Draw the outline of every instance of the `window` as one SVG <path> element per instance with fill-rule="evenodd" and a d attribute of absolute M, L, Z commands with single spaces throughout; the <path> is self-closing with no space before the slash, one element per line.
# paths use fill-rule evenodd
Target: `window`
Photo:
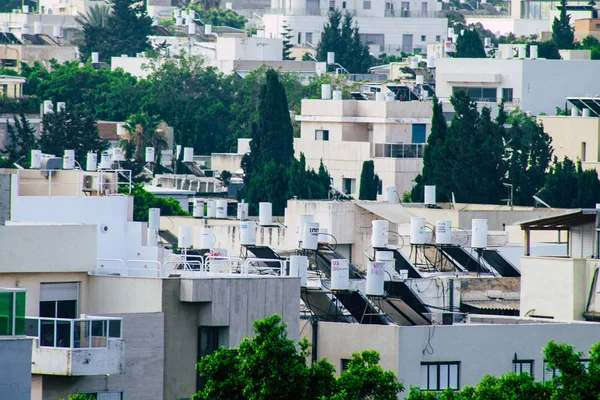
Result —
<path fill-rule="evenodd" d="M 343 190 L 345 194 L 355 194 L 356 192 L 356 179 L 348 178 L 343 178 Z"/>
<path fill-rule="evenodd" d="M 552 379 L 556 378 L 560 376 L 560 372 L 557 368 L 548 369 L 548 364 L 546 360 L 544 360 L 543 367 L 544 367 L 543 380 L 544 382 L 554 380 Z M 582 359 L 578 361 L 585 367 L 586 371 L 589 365 L 590 361 L 589 359 Z"/>
<path fill-rule="evenodd" d="M 335 11 L 335 0 L 330 0 L 329 3 L 329 11 Z"/>
<path fill-rule="evenodd" d="M 472 87 L 453 87 L 453 95 L 461 91 L 462 91 L 468 94 L 471 100 L 485 102 L 497 102 L 497 92 L 496 88 Z"/>
<path fill-rule="evenodd" d="M 595 24 L 596 29 L 600 29 L 600 24 Z"/>
<path fill-rule="evenodd" d="M 459 390 L 459 362 L 421 362 L 421 390 L 432 391 L 442 391 L 448 389 Z"/>
<path fill-rule="evenodd" d="M 586 161 L 586 142 L 581 142 L 581 161 Z"/>
<path fill-rule="evenodd" d="M 502 99 L 507 102 L 512 102 L 513 100 L 513 89 L 511 88 L 502 88 Z"/>
<path fill-rule="evenodd" d="M 350 359 L 342 359 L 340 360 L 341 368 L 340 372 L 342 372 L 348 370 L 349 366 Z"/>
<path fill-rule="evenodd" d="M 342 8 L 345 9 L 346 9 L 346 3 L 348 2 L 344 1 L 342 3 Z"/>
<path fill-rule="evenodd" d="M 380 178 L 378 181 L 378 190 L 377 188 L 378 195 L 382 195 L 383 193 L 383 186 L 382 181 Z"/>
<path fill-rule="evenodd" d="M 207 356 L 212 354 L 222 346 L 226 344 L 226 338 L 228 334 L 228 327 L 211 327 L 203 326 L 198 328 L 198 361 Z M 197 391 L 202 391 L 206 383 L 206 378 L 198 373 L 197 378 Z"/>
<path fill-rule="evenodd" d="M 363 9 L 368 10 L 372 9 L 371 8 L 371 1 L 363 1 Z"/>
<path fill-rule="evenodd" d="M 440 42 L 441 40 L 441 36 L 440 35 L 436 35 L 436 40 L 435 38 L 436 42 Z"/>
<path fill-rule="evenodd" d="M 315 140 L 320 141 L 329 141 L 329 131 L 327 130 L 316 130 L 315 133 Z"/>
<path fill-rule="evenodd" d="M 412 124 L 412 143 L 425 143 L 426 141 L 426 125 L 424 124 Z"/>
<path fill-rule="evenodd" d="M 426 2 L 421 2 L 421 17 L 426 17 L 428 13 L 428 3 Z"/>
<path fill-rule="evenodd" d="M 518 374 L 522 373 L 526 373 L 533 376 L 533 368 L 534 360 L 520 360 L 515 358 L 512 362 L 513 363 L 512 372 Z"/>
<path fill-rule="evenodd" d="M 2 59 L 1 61 L 1 65 L 4 67 L 17 67 L 17 60 L 15 59 Z"/>
<path fill-rule="evenodd" d="M 299 32 L 297 38 L 299 46 L 301 43 L 302 45 L 302 36 L 301 32 Z"/>
<path fill-rule="evenodd" d="M 426 41 L 426 35 L 421 35 L 421 41 L 424 42 Z"/>
<path fill-rule="evenodd" d="M 312 32 L 308 32 L 305 34 L 306 40 L 306 42 L 311 44 L 313 43 L 312 36 L 313 35 Z"/>

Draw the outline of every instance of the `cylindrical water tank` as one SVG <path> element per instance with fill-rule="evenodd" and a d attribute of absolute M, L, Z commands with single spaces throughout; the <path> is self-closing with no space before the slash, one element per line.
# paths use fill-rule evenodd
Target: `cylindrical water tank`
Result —
<path fill-rule="evenodd" d="M 209 201 L 207 204 L 207 217 L 210 218 L 216 218 L 217 212 L 217 210 L 216 201 Z"/>
<path fill-rule="evenodd" d="M 98 63 L 99 61 L 99 53 L 97 52 L 92 52 L 91 55 L 92 63 Z"/>
<path fill-rule="evenodd" d="M 148 228 L 151 229 L 160 229 L 160 208 L 150 208 L 148 211 Z"/>
<path fill-rule="evenodd" d="M 10 29 L 9 24 L 8 22 L 3 22 L 2 27 L 2 33 L 10 33 Z"/>
<path fill-rule="evenodd" d="M 346 259 L 331 259 L 331 275 L 330 290 L 348 290 L 349 286 L 349 261 Z"/>
<path fill-rule="evenodd" d="M 289 226 L 289 210 L 286 206 L 286 208 L 284 208 L 284 226 L 287 227 Z"/>
<path fill-rule="evenodd" d="M 488 219 L 472 219 L 471 247 L 477 249 L 484 249 L 487 247 L 488 229 Z"/>
<path fill-rule="evenodd" d="M 31 159 L 30 168 L 35 169 L 40 169 L 41 167 L 41 161 L 42 151 L 40 150 L 31 150 Z"/>
<path fill-rule="evenodd" d="M 22 27 L 21 33 L 25 35 L 29 35 L 30 33 L 30 26 L 27 24 L 23 24 Z"/>
<path fill-rule="evenodd" d="M 237 219 L 241 221 L 244 221 L 248 219 L 249 208 L 249 204 L 244 202 L 240 202 L 242 203 L 238 203 L 237 214 Z"/>
<path fill-rule="evenodd" d="M 145 162 L 148 163 L 154 163 L 155 161 L 155 148 L 153 147 L 146 147 L 145 150 Z"/>
<path fill-rule="evenodd" d="M 388 237 L 389 221 L 385 220 L 372 220 L 372 233 L 371 244 L 373 248 L 383 248 L 387 247 L 388 243 Z"/>
<path fill-rule="evenodd" d="M 54 26 L 53 29 L 53 36 L 56 38 L 61 38 L 62 36 L 62 28 L 59 26 Z"/>
<path fill-rule="evenodd" d="M 295 255 L 290 257 L 290 265 L 289 276 L 296 277 L 301 277 L 301 286 L 306 288 L 307 284 L 307 278 L 308 258 L 305 256 L 299 256 Z"/>
<path fill-rule="evenodd" d="M 240 245 L 256 245 L 256 221 L 241 221 L 240 224 Z"/>
<path fill-rule="evenodd" d="M 328 243 L 330 237 L 328 233 L 328 229 L 324 228 L 320 228 L 319 230 L 318 237 L 318 243 Z"/>
<path fill-rule="evenodd" d="M 118 161 L 124 161 L 124 156 L 123 152 L 121 148 L 115 147 L 116 148 L 112 148 L 112 160 L 113 162 Z"/>
<path fill-rule="evenodd" d="M 194 198 L 193 201 L 193 217 L 198 218 L 200 218 L 204 217 L 204 202 L 202 199 L 198 198 Z"/>
<path fill-rule="evenodd" d="M 328 52 L 327 55 L 327 63 L 330 65 L 335 64 L 335 53 L 333 52 Z"/>
<path fill-rule="evenodd" d="M 112 160 L 111 155 L 107 152 L 103 152 L 101 155 L 101 160 L 100 162 L 99 169 L 110 169 L 112 165 Z"/>
<path fill-rule="evenodd" d="M 369 262 L 367 267 L 366 290 L 366 295 L 371 296 L 384 296 L 385 267 L 385 263 L 381 262 Z"/>
<path fill-rule="evenodd" d="M 589 108 L 586 108 L 582 109 L 582 117 L 590 117 L 590 110 Z"/>
<path fill-rule="evenodd" d="M 217 200 L 216 205 L 216 218 L 220 218 L 222 219 L 227 218 L 227 201 L 225 200 Z"/>
<path fill-rule="evenodd" d="M 537 59 L 538 55 L 538 46 L 536 45 L 530 45 L 529 50 L 530 55 L 530 59 Z"/>
<path fill-rule="evenodd" d="M 485 38 L 484 39 L 484 47 L 491 47 L 492 45 L 492 43 L 491 38 L 487 37 Z"/>
<path fill-rule="evenodd" d="M 385 192 L 385 200 L 390 203 L 394 203 L 394 204 L 398 203 L 399 198 L 398 197 L 397 190 L 395 186 L 387 186 Z"/>
<path fill-rule="evenodd" d="M 430 69 L 435 68 L 435 59 L 433 55 L 429 55 L 427 59 L 427 68 Z"/>
<path fill-rule="evenodd" d="M 154 247 L 157 246 L 159 239 L 159 230 L 157 229 L 152 229 L 148 228 L 147 231 L 147 241 L 146 245 Z"/>
<path fill-rule="evenodd" d="M 212 25 L 205 25 L 205 35 L 211 35 L 212 33 Z"/>
<path fill-rule="evenodd" d="M 317 250 L 318 246 L 319 223 L 307 222 L 305 225 L 303 233 L 302 246 L 303 249 L 312 250 Z"/>
<path fill-rule="evenodd" d="M 54 112 L 54 106 L 52 101 L 50 100 L 45 100 L 43 103 L 43 113 L 45 114 L 49 114 Z"/>
<path fill-rule="evenodd" d="M 175 23 L 178 27 L 179 26 L 183 25 L 183 17 L 179 16 L 176 16 L 175 19 Z"/>
<path fill-rule="evenodd" d="M 386 97 L 384 92 L 379 91 L 375 93 L 375 101 L 386 101 Z"/>
<path fill-rule="evenodd" d="M 436 220 L 435 240 L 436 244 L 443 245 L 452 244 L 452 240 L 451 221 L 445 220 Z"/>
<path fill-rule="evenodd" d="M 187 31 L 188 35 L 195 35 L 196 33 L 196 25 L 193 21 L 193 20 L 188 19 Z"/>
<path fill-rule="evenodd" d="M 313 222 L 313 216 L 311 215 L 300 215 L 298 218 L 298 223 L 296 235 L 296 242 L 301 243 L 303 239 L 305 224 L 307 222 Z"/>
<path fill-rule="evenodd" d="M 178 248 L 182 249 L 183 248 L 187 249 L 191 247 L 192 231 L 192 227 L 190 226 L 180 226 L 178 232 Z"/>
<path fill-rule="evenodd" d="M 422 75 L 417 75 L 415 79 L 415 83 L 418 85 L 423 85 L 424 83 L 424 76 Z"/>
<path fill-rule="evenodd" d="M 200 249 L 212 249 L 214 244 L 213 228 L 205 226 L 202 226 L 200 230 L 200 239 L 199 241 Z"/>
<path fill-rule="evenodd" d="M 426 185 L 424 188 L 424 204 L 427 205 L 435 205 L 436 203 L 436 186 L 434 185 Z"/>
<path fill-rule="evenodd" d="M 37 35 L 41 35 L 43 32 L 42 23 L 39 21 L 35 21 L 34 24 L 34 34 Z"/>
<path fill-rule="evenodd" d="M 376 251 L 375 257 L 375 261 L 384 263 L 385 267 L 384 272 L 385 270 L 384 279 L 386 281 L 391 281 L 394 276 L 394 270 L 395 272 L 394 263 L 395 265 L 394 257 L 394 253 L 391 251 Z"/>
<path fill-rule="evenodd" d="M 323 100 L 327 100 L 331 99 L 331 85 L 329 84 L 322 84 L 321 87 L 321 99 Z"/>
<path fill-rule="evenodd" d="M 448 28 L 448 36 L 449 38 L 454 36 L 454 28 Z"/>
<path fill-rule="evenodd" d="M 391 92 L 387 92 L 385 95 L 385 101 L 387 102 L 391 102 L 395 101 L 395 94 Z"/>
<path fill-rule="evenodd" d="M 194 151 L 193 147 L 185 147 L 184 150 L 183 158 L 183 162 L 193 162 L 194 155 Z"/>
<path fill-rule="evenodd" d="M 571 110 L 571 117 L 577 117 L 579 115 L 579 111 L 577 107 L 572 107 Z"/>
<path fill-rule="evenodd" d="M 69 170 L 74 169 L 75 165 L 75 151 L 73 150 L 64 150 L 63 161 L 63 169 L 65 170 Z"/>
<path fill-rule="evenodd" d="M 259 225 L 262 226 L 267 226 L 272 225 L 272 203 L 268 202 L 260 202 L 259 205 Z"/>
<path fill-rule="evenodd" d="M 417 69 L 419 67 L 419 63 L 417 58 L 415 57 L 411 59 L 410 64 L 410 68 L 413 69 Z"/>
<path fill-rule="evenodd" d="M 56 106 L 57 112 L 64 112 L 66 109 L 66 103 L 64 102 L 57 102 L 57 108 Z"/>
<path fill-rule="evenodd" d="M 411 217 L 410 228 L 410 244 L 416 245 L 421 244 L 425 244 L 427 236 L 426 237 L 426 232 L 425 228 L 426 224 L 426 219 L 419 217 Z"/>
<path fill-rule="evenodd" d="M 334 90 L 333 93 L 333 100 L 342 100 L 342 91 L 336 90 Z"/>

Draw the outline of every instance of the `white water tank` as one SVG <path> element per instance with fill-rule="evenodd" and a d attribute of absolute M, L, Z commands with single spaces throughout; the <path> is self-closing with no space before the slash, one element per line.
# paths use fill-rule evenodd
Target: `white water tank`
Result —
<path fill-rule="evenodd" d="M 342 91 L 338 90 L 334 90 L 333 93 L 333 100 L 342 100 Z"/>
<path fill-rule="evenodd" d="M 385 263 L 381 262 L 369 262 L 367 267 L 366 288 L 366 295 L 371 296 L 384 296 L 385 269 Z"/>
<path fill-rule="evenodd" d="M 182 249 L 184 248 L 186 249 L 191 247 L 192 233 L 192 227 L 190 226 L 180 226 L 178 232 L 178 248 Z"/>
<path fill-rule="evenodd" d="M 382 101 L 380 102 L 386 101 L 386 97 L 384 92 L 379 91 L 375 93 L 375 101 Z"/>
<path fill-rule="evenodd" d="M 193 20 L 188 19 L 187 30 L 188 35 L 192 35 L 196 34 L 196 25 L 193 21 Z"/>
<path fill-rule="evenodd" d="M 452 244 L 452 240 L 451 221 L 445 220 L 436 220 L 435 236 L 435 240 L 436 244 L 443 245 Z"/>
<path fill-rule="evenodd" d="M 419 66 L 419 62 L 417 58 L 415 57 L 413 57 L 410 62 L 410 68 L 413 69 L 417 69 Z"/>
<path fill-rule="evenodd" d="M 148 163 L 154 163 L 155 161 L 155 148 L 153 147 L 146 147 L 145 150 L 145 162 Z"/>
<path fill-rule="evenodd" d="M 252 245 L 250 246 L 256 245 L 256 221 L 241 221 L 240 224 L 240 244 L 243 245 Z"/>
<path fill-rule="evenodd" d="M 387 247 L 388 243 L 388 239 L 389 221 L 385 220 L 372 220 L 372 233 L 371 244 L 373 248 L 383 248 Z"/>
<path fill-rule="evenodd" d="M 328 52 L 327 55 L 327 64 L 331 65 L 334 64 L 335 64 L 335 53 L 333 52 Z"/>
<path fill-rule="evenodd" d="M 302 242 L 302 249 L 311 250 L 317 250 L 318 246 L 319 223 L 307 222 L 304 227 Z"/>
<path fill-rule="evenodd" d="M 123 152 L 124 151 L 120 148 L 116 147 L 111 149 L 112 153 L 112 160 L 113 162 L 118 161 L 124 161 L 125 159 Z"/>
<path fill-rule="evenodd" d="M 99 63 L 99 53 L 97 52 L 92 52 L 91 55 L 92 63 Z"/>
<path fill-rule="evenodd" d="M 63 36 L 62 33 L 62 27 L 58 26 L 54 26 L 53 29 L 53 37 L 57 38 L 61 38 Z"/>
<path fill-rule="evenodd" d="M 331 275 L 330 290 L 348 290 L 349 286 L 349 261 L 346 259 L 331 259 Z"/>
<path fill-rule="evenodd" d="M 211 35 L 212 33 L 212 26 L 210 25 L 205 25 L 205 35 Z"/>
<path fill-rule="evenodd" d="M 391 251 L 376 251 L 375 256 L 375 262 L 382 262 L 385 264 L 385 268 L 384 281 L 391 281 L 394 276 L 395 267 L 394 266 L 395 262 L 394 257 L 394 253 Z"/>
<path fill-rule="evenodd" d="M 210 218 L 216 218 L 217 212 L 217 210 L 216 201 L 209 201 L 207 204 L 207 217 Z"/>
<path fill-rule="evenodd" d="M 237 219 L 241 221 L 245 221 L 248 220 L 249 206 L 249 204 L 242 201 L 241 203 L 238 203 L 237 214 Z"/>
<path fill-rule="evenodd" d="M 582 112 L 581 116 L 584 117 L 590 117 L 590 109 L 588 108 L 584 108 L 583 110 L 582 108 Z"/>
<path fill-rule="evenodd" d="M 320 228 L 319 230 L 318 237 L 318 243 L 327 243 L 329 242 L 329 238 L 328 229 L 324 228 Z"/>
<path fill-rule="evenodd" d="M 75 151 L 73 150 L 64 150 L 63 161 L 63 169 L 66 170 L 70 170 L 74 169 L 75 165 Z"/>
<path fill-rule="evenodd" d="M 477 249 L 484 249 L 487 247 L 488 229 L 488 219 L 473 219 L 472 222 L 471 247 Z"/>
<path fill-rule="evenodd" d="M 436 186 L 434 185 L 426 185 L 424 188 L 424 204 L 427 205 L 435 205 L 436 203 Z"/>
<path fill-rule="evenodd" d="M 39 21 L 35 21 L 34 24 L 34 34 L 37 35 L 41 35 L 43 32 L 42 23 Z"/>
<path fill-rule="evenodd" d="M 311 215 L 300 215 L 298 218 L 298 222 L 296 236 L 296 242 L 298 243 L 298 247 L 299 247 L 303 239 L 305 223 L 309 222 L 313 222 L 313 216 Z"/>
<path fill-rule="evenodd" d="M 102 151 L 100 164 L 98 168 L 101 169 L 110 169 L 112 165 L 112 160 L 111 155 L 107 152 L 103 152 Z"/>
<path fill-rule="evenodd" d="M 267 226 L 272 225 L 272 203 L 268 202 L 260 202 L 259 205 L 259 225 L 262 226 Z"/>
<path fill-rule="evenodd" d="M 538 46 L 536 45 L 530 45 L 529 50 L 530 55 L 530 59 L 537 59 L 538 55 Z"/>
<path fill-rule="evenodd" d="M 223 219 L 227 218 L 227 201 L 225 200 L 217 200 L 216 205 L 216 218 L 220 218 Z"/>
<path fill-rule="evenodd" d="M 41 168 L 41 164 L 42 152 L 41 150 L 31 150 L 31 157 L 30 168 L 35 169 L 39 169 Z"/>
<path fill-rule="evenodd" d="M 526 57 L 526 45 L 520 45 L 522 44 L 518 45 L 518 58 L 521 59 L 525 59 Z"/>
<path fill-rule="evenodd" d="M 151 229 L 160 229 L 160 208 L 149 208 L 148 213 L 148 228 Z"/>
<path fill-rule="evenodd" d="M 484 37 L 484 47 L 488 48 L 491 47 L 492 47 L 492 42 L 490 37 L 486 37 L 485 39 Z"/>
<path fill-rule="evenodd" d="M 577 107 L 572 107 L 571 110 L 571 114 L 570 112 L 571 117 L 577 117 L 579 115 L 579 111 Z"/>
<path fill-rule="evenodd" d="M 433 55 L 431 55 L 427 57 L 427 68 L 430 69 L 435 68 L 435 59 Z"/>
<path fill-rule="evenodd" d="M 57 108 L 56 106 L 57 112 L 62 112 L 66 111 L 66 103 L 64 102 L 57 102 Z"/>
<path fill-rule="evenodd" d="M 183 158 L 183 162 L 193 162 L 194 152 L 194 151 L 193 147 L 185 147 L 184 150 Z"/>
<path fill-rule="evenodd" d="M 2 27 L 2 33 L 10 33 L 10 29 L 9 24 L 8 22 L 3 22 Z"/>
<path fill-rule="evenodd" d="M 159 230 L 157 229 L 152 229 L 148 228 L 147 231 L 147 241 L 146 245 L 154 247 L 158 245 L 159 239 Z"/>
<path fill-rule="evenodd" d="M 427 236 L 425 228 L 426 224 L 426 219 L 419 217 L 411 217 L 410 228 L 410 244 L 414 245 L 425 244 Z"/>
<path fill-rule="evenodd" d="M 205 226 L 201 226 L 200 233 L 199 248 L 202 249 L 212 249 L 214 244 L 213 228 Z"/>
<path fill-rule="evenodd" d="M 395 204 L 399 202 L 399 200 L 397 190 L 395 186 L 387 186 L 385 192 L 385 201 Z"/>
<path fill-rule="evenodd" d="M 284 226 L 287 227 L 289 226 L 289 211 L 287 207 L 285 208 L 284 209 Z"/>
<path fill-rule="evenodd" d="M 43 103 L 43 114 L 50 114 L 54 112 L 54 108 L 53 103 L 51 100 L 45 100 Z"/>
<path fill-rule="evenodd" d="M 415 83 L 418 85 L 423 85 L 424 83 L 424 79 L 423 75 L 417 75 L 415 79 Z"/>
<path fill-rule="evenodd" d="M 321 87 L 321 99 L 323 100 L 327 100 L 331 99 L 331 85 L 329 84 L 322 84 Z"/>
<path fill-rule="evenodd" d="M 175 18 L 175 22 L 176 26 L 180 26 L 183 25 L 183 17 L 179 16 L 176 16 Z"/>
<path fill-rule="evenodd" d="M 395 100 L 395 94 L 391 92 L 386 92 L 385 97 L 385 101 L 388 102 L 394 102 Z"/>
<path fill-rule="evenodd" d="M 301 277 L 301 287 L 307 287 L 307 278 L 308 258 L 305 256 L 299 256 L 295 255 L 290 257 L 290 261 L 289 259 L 290 265 L 289 276 L 294 277 Z"/>
<path fill-rule="evenodd" d="M 204 216 L 204 202 L 202 199 L 198 198 L 194 198 L 193 201 L 193 217 L 198 218 L 203 218 Z"/>
<path fill-rule="evenodd" d="M 22 27 L 21 33 L 24 35 L 29 35 L 30 33 L 30 26 L 27 24 L 23 24 Z"/>

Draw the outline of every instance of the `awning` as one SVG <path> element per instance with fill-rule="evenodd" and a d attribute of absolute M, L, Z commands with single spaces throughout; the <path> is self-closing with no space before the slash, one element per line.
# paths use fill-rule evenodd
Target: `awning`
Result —
<path fill-rule="evenodd" d="M 520 301 L 496 300 L 489 300 L 487 301 L 463 301 L 462 304 L 474 308 L 484 310 L 507 310 L 520 311 Z"/>
<path fill-rule="evenodd" d="M 596 217 L 599 211 L 595 209 L 581 209 L 576 211 L 570 211 L 564 214 L 543 218 L 533 220 L 520 223 L 521 229 L 526 231 L 531 230 L 568 230 L 572 227 L 587 224 L 596 221 Z"/>
<path fill-rule="evenodd" d="M 399 224 L 410 223 L 411 218 L 416 216 L 400 204 L 369 202 L 357 202 L 356 205 L 374 214 L 383 219 L 390 221 L 390 222 Z"/>

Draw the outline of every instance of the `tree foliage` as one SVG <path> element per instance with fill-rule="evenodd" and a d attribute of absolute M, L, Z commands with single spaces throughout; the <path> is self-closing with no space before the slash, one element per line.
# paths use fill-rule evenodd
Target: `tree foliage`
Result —
<path fill-rule="evenodd" d="M 403 387 L 392 372 L 383 370 L 379 365 L 379 355 L 372 350 L 353 354 L 348 370 L 344 371 L 338 380 L 334 376 L 334 368 L 326 359 L 308 364 L 309 344 L 304 338 L 297 346 L 295 342 L 287 337 L 286 326 L 277 314 L 254 323 L 255 337 L 245 338 L 237 348 L 231 349 L 222 348 L 200 360 L 198 367 L 199 374 L 207 379 L 203 390 L 193 395 L 192 400 L 225 399 L 261 400 L 266 399 L 337 400 L 348 399 L 357 400 L 368 399 L 395 400 Z"/>
<path fill-rule="evenodd" d="M 36 149 L 36 132 L 27 119 L 23 112 L 18 115 L 14 115 L 12 125 L 7 119 L 7 136 L 4 150 L 3 151 L 2 166 L 12 168 L 13 164 L 17 162 L 26 169 L 30 166 L 30 158 L 31 150 Z"/>
<path fill-rule="evenodd" d="M 295 46 L 290 42 L 293 37 L 291 28 L 286 24 L 286 25 L 282 26 L 282 29 L 284 33 L 282 35 L 283 40 L 282 57 L 283 60 L 292 60 L 291 55 L 291 49 Z"/>
<path fill-rule="evenodd" d="M 567 12 L 567 0 L 561 0 L 560 5 L 560 16 L 554 18 L 552 26 L 552 42 L 560 49 L 574 49 L 574 29 L 571 25 L 570 16 Z"/>
<path fill-rule="evenodd" d="M 160 212 L 161 216 L 186 216 L 190 214 L 181 208 L 179 201 L 170 197 L 166 199 L 157 196 L 145 190 L 142 184 L 133 184 L 131 194 L 134 198 L 134 209 L 133 213 L 134 221 L 147 222 L 148 220 L 148 210 L 151 208 L 160 208 Z M 128 188 L 122 185 L 119 190 L 124 193 L 128 193 Z"/>
<path fill-rule="evenodd" d="M 456 52 L 455 57 L 460 58 L 486 58 L 486 55 L 482 41 L 477 31 L 469 29 L 465 29 L 462 35 L 459 35 L 456 44 Z"/>
<path fill-rule="evenodd" d="M 364 73 L 368 72 L 368 68 L 373 64 L 373 58 L 369 53 L 368 46 L 361 43 L 358 26 L 353 26 L 353 15 L 347 12 L 343 16 L 339 10 L 330 12 L 328 21 L 325 25 L 321 34 L 321 39 L 317 49 L 317 53 L 316 57 L 319 61 L 323 62 L 327 61 L 327 52 L 335 52 L 335 61 L 351 73 Z"/>
<path fill-rule="evenodd" d="M 580 160 L 576 163 L 566 157 L 561 162 L 555 157 L 552 165 L 546 179 L 544 188 L 540 195 L 541 199 L 552 207 L 565 208 L 575 208 L 579 207 L 588 208 L 593 208 L 600 200 L 600 183 L 596 170 L 583 170 Z"/>
<path fill-rule="evenodd" d="M 375 172 L 374 168 L 374 164 L 373 160 L 363 161 L 363 164 L 360 178 L 359 199 L 362 200 L 376 200 L 378 191 L 379 183 L 379 179 Z"/>
<path fill-rule="evenodd" d="M 599 60 L 600 58 L 600 41 L 595 37 L 590 35 L 590 36 L 585 37 L 582 42 L 582 48 L 588 50 L 590 50 L 591 54 L 591 59 L 594 60 Z"/>

